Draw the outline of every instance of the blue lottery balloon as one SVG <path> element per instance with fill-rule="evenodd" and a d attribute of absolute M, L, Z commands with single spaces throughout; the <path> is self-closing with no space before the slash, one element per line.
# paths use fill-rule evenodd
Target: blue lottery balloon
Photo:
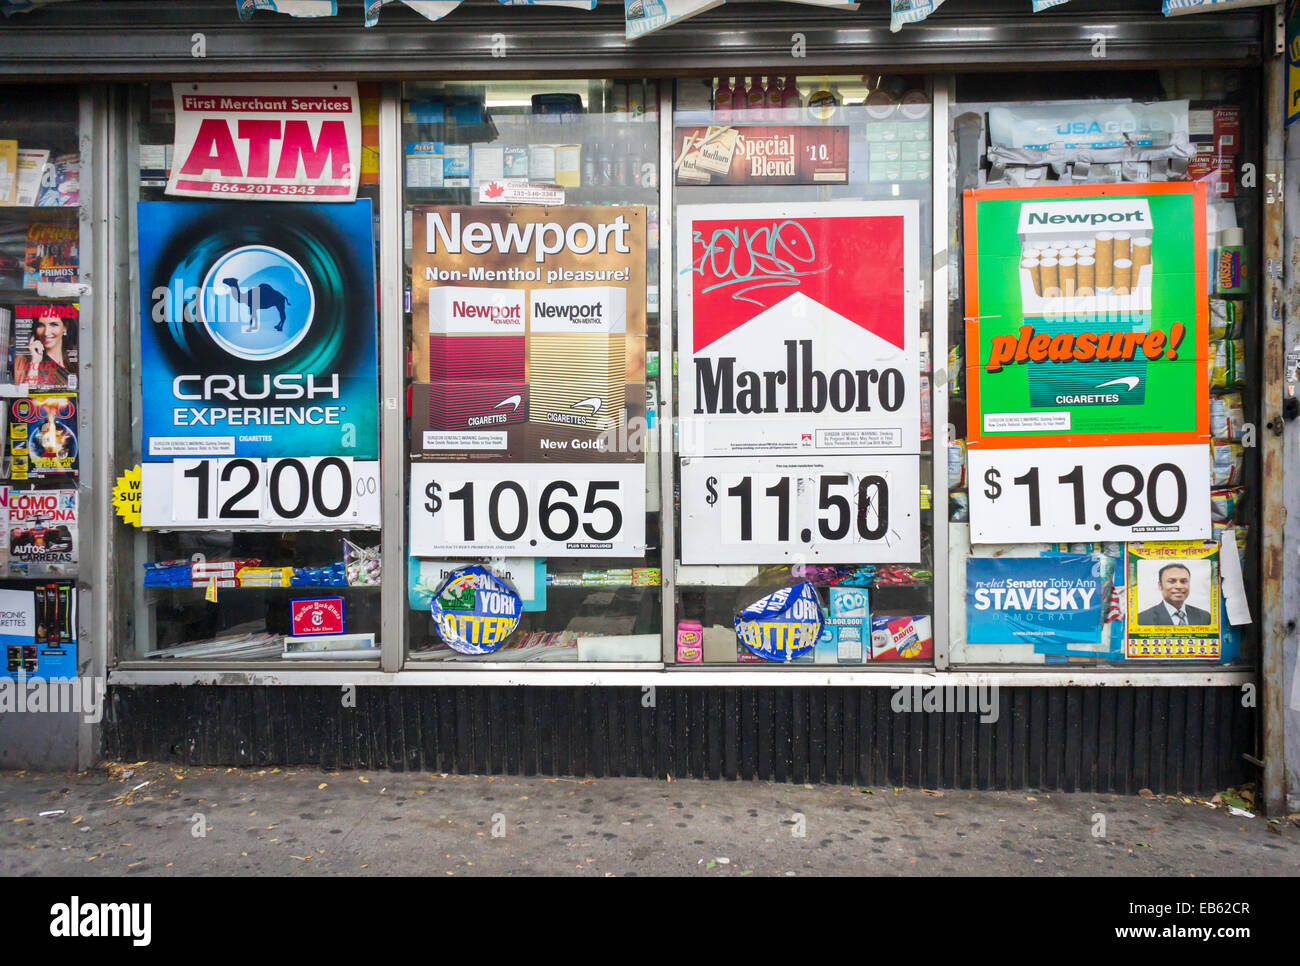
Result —
<path fill-rule="evenodd" d="M 812 650 L 821 634 L 823 622 L 822 611 L 815 589 L 811 583 L 804 582 L 768 595 L 745 608 L 735 619 L 736 634 L 749 650 L 768 661 L 786 662 Z"/>
<path fill-rule="evenodd" d="M 522 613 L 522 601 L 517 592 L 484 567 L 473 565 L 455 569 L 441 584 L 432 599 L 431 613 L 443 641 L 458 652 L 466 654 L 484 654 L 496 651 L 516 628 Z"/>

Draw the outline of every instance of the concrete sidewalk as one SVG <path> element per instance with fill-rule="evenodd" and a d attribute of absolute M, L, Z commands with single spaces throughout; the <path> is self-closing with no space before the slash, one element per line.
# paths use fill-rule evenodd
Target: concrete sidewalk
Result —
<path fill-rule="evenodd" d="M 458 875 L 890 875 L 1131 876 L 1300 875 L 1300 828 L 1295 821 L 1243 817 L 1180 795 L 1153 799 L 1112 795 L 981 792 L 632 779 L 593 780 L 290 770 L 183 769 L 142 764 L 112 765 L 82 774 L 0 773 L 0 875 L 333 875 L 435 874 Z"/>

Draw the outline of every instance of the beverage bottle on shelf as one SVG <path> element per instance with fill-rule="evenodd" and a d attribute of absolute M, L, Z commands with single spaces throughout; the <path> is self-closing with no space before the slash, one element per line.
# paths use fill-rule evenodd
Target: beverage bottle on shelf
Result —
<path fill-rule="evenodd" d="M 730 124 L 732 115 L 732 90 L 729 84 L 729 79 L 725 77 L 720 77 L 713 99 L 714 121 L 720 124 Z"/>
<path fill-rule="evenodd" d="M 746 93 L 747 107 L 750 120 L 763 120 L 764 113 L 765 94 L 761 77 L 753 76 L 750 80 L 750 86 Z"/>
<path fill-rule="evenodd" d="M 800 117 L 802 106 L 802 99 L 794 75 L 792 75 L 787 77 L 782 93 L 781 105 L 782 109 L 782 119 L 786 121 L 795 121 Z"/>
<path fill-rule="evenodd" d="M 779 77 L 774 76 L 769 78 L 765 93 L 765 119 L 770 122 L 778 122 L 784 119 L 782 110 L 783 104 L 784 91 Z"/>
<path fill-rule="evenodd" d="M 734 79 L 732 101 L 732 123 L 737 123 L 743 119 L 743 115 L 748 110 L 747 94 L 743 76 L 738 76 Z"/>

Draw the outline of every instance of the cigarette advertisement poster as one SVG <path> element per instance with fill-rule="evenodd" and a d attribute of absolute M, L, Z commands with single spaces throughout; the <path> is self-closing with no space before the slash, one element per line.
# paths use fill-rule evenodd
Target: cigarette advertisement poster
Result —
<path fill-rule="evenodd" d="M 378 526 L 378 375 L 372 203 L 364 199 L 349 205 L 260 205 L 243 202 L 148 202 L 138 205 L 141 323 L 142 525 L 208 528 L 214 521 L 232 529 Z"/>
<path fill-rule="evenodd" d="M 76 576 L 78 569 L 78 520 L 77 491 L 72 489 L 22 490 L 9 488 L 6 530 L 9 547 L 9 574 L 17 576 Z"/>
<path fill-rule="evenodd" d="M 1220 660 L 1223 653 L 1220 618 L 1220 593 L 1218 577 L 1218 543 L 1174 540 L 1170 542 L 1130 543 L 1127 547 L 1128 584 L 1126 657 L 1131 660 Z"/>
<path fill-rule="evenodd" d="M 77 678 L 76 610 L 75 584 L 69 582 L 55 582 L 21 586 L 16 583 L 0 585 L 0 644 L 4 650 L 5 661 L 0 677 L 51 680 Z"/>
<path fill-rule="evenodd" d="M 359 460 L 378 460 L 378 377 L 373 234 L 369 199 L 346 205 L 262 206 L 250 203 L 144 202 L 138 206 L 140 281 L 143 458 L 146 462 L 185 457 L 280 457 L 349 456 Z"/>
<path fill-rule="evenodd" d="M 848 183 L 848 126 L 718 126 L 677 127 L 674 153 L 676 184 L 681 185 L 751 185 Z"/>
<path fill-rule="evenodd" d="M 1208 307 L 1206 295 L 1205 196 L 1203 184 L 1154 184 L 967 191 L 965 211 L 967 314 L 968 445 L 971 449 L 1209 443 L 1207 371 Z"/>
<path fill-rule="evenodd" d="M 412 318 L 414 369 L 411 450 L 413 460 L 541 462 L 642 462 L 645 448 L 646 216 L 643 206 L 502 207 L 439 206 L 413 210 Z"/>
<path fill-rule="evenodd" d="M 258 84 L 219 83 L 205 84 L 183 83 L 173 84 L 175 111 L 174 160 L 165 192 L 170 195 L 227 200 L 354 202 L 361 169 L 361 113 L 356 82 Z"/>
<path fill-rule="evenodd" d="M 1114 578 L 1114 564 L 1111 558 L 1094 554 L 1055 554 L 1048 557 L 974 557 L 967 560 L 967 642 L 973 644 L 1031 643 L 1056 645 L 1101 644 L 1105 612 Z"/>
<path fill-rule="evenodd" d="M 681 455 L 918 454 L 921 412 L 919 309 L 919 210 L 916 201 L 842 203 L 688 205 L 679 207 L 678 251 L 685 256 L 679 270 Z"/>

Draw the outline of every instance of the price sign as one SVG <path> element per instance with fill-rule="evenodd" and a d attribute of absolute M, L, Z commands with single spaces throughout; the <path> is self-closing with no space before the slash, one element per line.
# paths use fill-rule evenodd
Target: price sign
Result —
<path fill-rule="evenodd" d="M 410 480 L 410 551 L 413 556 L 478 555 L 577 557 L 642 557 L 645 552 L 644 466 L 637 464 L 443 464 L 413 463 Z"/>
<path fill-rule="evenodd" d="M 176 459 L 168 463 L 147 463 L 143 465 L 141 521 L 145 527 L 247 529 L 348 529 L 380 526 L 379 469 L 378 461 L 355 461 L 344 456 L 270 459 Z"/>
<path fill-rule="evenodd" d="M 919 459 L 915 456 L 884 457 L 850 456 L 828 461 L 795 461 L 747 458 L 682 459 L 682 563 L 687 564 L 748 563 L 796 559 L 849 563 L 886 562 L 909 563 L 920 559 Z"/>
<path fill-rule="evenodd" d="M 1202 539 L 1210 536 L 1210 474 L 1208 450 L 1204 445 L 1089 447 L 1067 449 L 971 450 L 969 455 L 972 543 L 1075 542 Z"/>

